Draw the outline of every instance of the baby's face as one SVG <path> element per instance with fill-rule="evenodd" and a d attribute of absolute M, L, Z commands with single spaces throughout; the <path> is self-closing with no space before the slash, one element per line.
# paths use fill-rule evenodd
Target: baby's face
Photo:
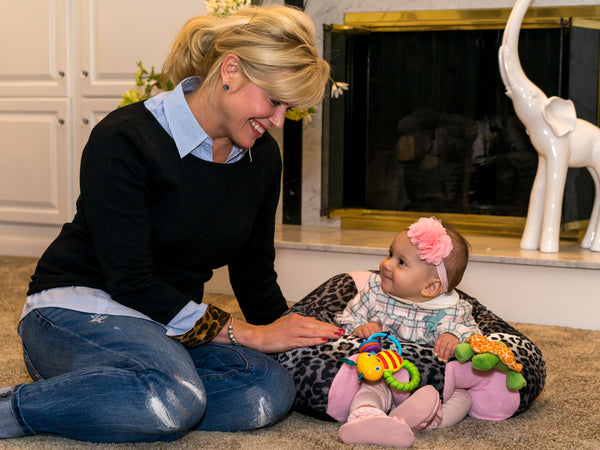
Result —
<path fill-rule="evenodd" d="M 389 255 L 380 263 L 380 273 L 382 281 L 382 289 L 387 293 L 399 297 L 417 302 L 423 302 L 429 300 L 421 295 L 422 290 L 432 278 L 432 267 L 418 257 L 416 245 L 412 244 L 405 229 L 395 237 L 390 248 Z"/>

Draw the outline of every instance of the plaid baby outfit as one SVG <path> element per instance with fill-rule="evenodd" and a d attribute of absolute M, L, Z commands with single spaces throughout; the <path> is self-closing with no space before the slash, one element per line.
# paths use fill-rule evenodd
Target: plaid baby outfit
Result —
<path fill-rule="evenodd" d="M 481 334 L 471 313 L 472 309 L 471 304 L 461 299 L 456 291 L 441 295 L 432 300 L 422 303 L 415 303 L 396 297 L 392 297 L 381 289 L 381 277 L 377 274 L 372 274 L 364 290 L 358 293 L 348 304 L 342 314 L 336 315 L 336 323 L 343 327 L 349 333 L 353 332 L 356 328 L 369 322 L 381 322 L 383 332 L 388 332 L 398 339 L 432 346 L 439 335 L 446 332 L 455 335 L 461 343 L 472 334 Z M 445 305 L 437 308 L 435 303 Z"/>

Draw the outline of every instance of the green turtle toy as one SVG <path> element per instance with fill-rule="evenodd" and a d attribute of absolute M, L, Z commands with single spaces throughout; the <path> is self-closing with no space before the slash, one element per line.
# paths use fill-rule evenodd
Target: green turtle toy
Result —
<path fill-rule="evenodd" d="M 495 368 L 501 370 L 506 373 L 506 379 L 507 387 L 512 390 L 518 390 L 527 385 L 526 381 L 521 372 L 523 366 L 516 362 L 513 352 L 502 341 L 492 341 L 481 335 L 472 335 L 463 343 L 456 346 L 455 353 L 455 357 L 459 362 L 464 363 L 471 360 L 473 369 L 485 371 Z"/>

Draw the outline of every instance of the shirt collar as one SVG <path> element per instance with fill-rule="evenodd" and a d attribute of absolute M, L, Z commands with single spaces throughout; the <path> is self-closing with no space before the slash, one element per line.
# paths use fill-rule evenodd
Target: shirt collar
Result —
<path fill-rule="evenodd" d="M 194 76 L 185 79 L 175 87 L 165 100 L 163 104 L 165 116 L 181 158 L 185 157 L 206 140 L 210 138 L 199 124 L 190 109 L 185 98 L 185 94 L 195 91 L 201 83 L 200 78 Z"/>
<path fill-rule="evenodd" d="M 429 310 L 439 310 L 449 308 L 457 304 L 460 299 L 459 294 L 454 290 L 450 291 L 452 292 L 441 294 L 433 299 L 425 302 L 417 302 L 388 294 L 387 295 L 400 302 L 409 305 L 413 305 L 419 308 Z"/>

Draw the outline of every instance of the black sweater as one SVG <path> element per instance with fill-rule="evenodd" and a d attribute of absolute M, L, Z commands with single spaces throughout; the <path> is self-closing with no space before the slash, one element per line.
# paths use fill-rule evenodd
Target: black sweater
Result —
<path fill-rule="evenodd" d="M 204 283 L 211 278 L 213 269 L 228 265 L 231 283 L 241 308 L 249 322 L 260 324 L 268 323 L 279 317 L 286 308 L 285 300 L 276 281 L 274 241 L 275 213 L 280 191 L 281 158 L 277 144 L 268 133 L 257 141 L 251 151 L 252 162 L 248 154 L 233 164 L 219 164 L 204 161 L 192 155 L 181 158 L 172 139 L 141 102 L 114 111 L 95 127 L 83 152 L 80 176 L 80 195 L 77 201 L 77 212 L 72 222 L 64 225 L 59 235 L 42 256 L 30 283 L 28 295 L 53 287 L 84 286 L 104 290 L 117 302 L 139 311 L 166 325 L 190 300 L 202 302 Z"/>

